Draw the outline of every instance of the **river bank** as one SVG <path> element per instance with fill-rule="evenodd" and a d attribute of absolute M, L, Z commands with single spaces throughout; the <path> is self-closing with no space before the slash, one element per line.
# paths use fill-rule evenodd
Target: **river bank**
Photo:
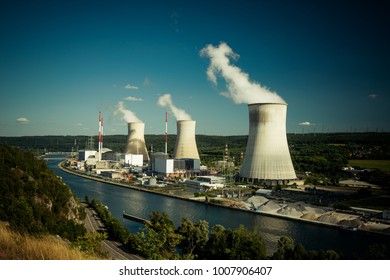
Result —
<path fill-rule="evenodd" d="M 147 192 L 196 203 L 207 204 L 239 211 L 243 211 L 257 215 L 261 215 L 307 223 L 329 227 L 338 228 L 342 230 L 352 231 L 358 233 L 374 233 L 384 235 L 390 235 L 390 225 L 362 221 L 360 216 L 342 213 L 337 212 L 329 208 L 321 208 L 308 205 L 302 202 L 288 203 L 279 202 L 275 200 L 271 200 L 261 196 L 254 196 L 244 201 L 240 201 L 232 199 L 220 198 L 216 198 L 211 201 L 204 197 L 196 198 L 185 197 L 170 193 L 163 193 L 159 191 L 148 189 L 144 187 L 123 183 L 88 175 L 72 170 L 65 168 L 61 163 L 57 166 L 65 172 L 81 177 L 121 187 L 140 191 Z"/>

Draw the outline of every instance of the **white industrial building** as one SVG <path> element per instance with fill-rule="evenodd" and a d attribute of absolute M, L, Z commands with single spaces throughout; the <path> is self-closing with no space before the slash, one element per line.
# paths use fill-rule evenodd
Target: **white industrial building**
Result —
<path fill-rule="evenodd" d="M 125 154 L 125 164 L 127 164 L 133 166 L 143 166 L 143 154 Z"/>
<path fill-rule="evenodd" d="M 97 151 L 95 150 L 80 150 L 78 153 L 78 161 L 85 161 L 89 158 L 95 158 L 96 156 Z"/>
<path fill-rule="evenodd" d="M 225 179 L 224 177 L 216 176 L 199 176 L 194 180 L 186 180 L 185 182 L 187 185 L 194 186 L 211 190 L 212 189 L 216 189 L 223 188 L 225 185 Z"/>
<path fill-rule="evenodd" d="M 166 176 L 172 174 L 187 176 L 194 176 L 199 174 L 200 170 L 200 159 L 176 159 L 156 158 L 152 159 L 154 163 L 153 167 L 153 171 L 159 174 Z"/>
<path fill-rule="evenodd" d="M 153 171 L 157 173 L 163 174 L 165 175 L 174 173 L 174 159 L 168 159 L 160 158 L 156 158 L 154 161 L 154 169 Z"/>
<path fill-rule="evenodd" d="M 249 115 L 249 132 L 247 145 L 243 162 L 240 172 L 240 176 L 243 181 L 271 185 L 286 184 L 291 180 L 296 179 L 296 174 L 292 162 L 287 142 L 286 127 L 287 104 L 279 103 L 257 103 L 248 105 Z"/>

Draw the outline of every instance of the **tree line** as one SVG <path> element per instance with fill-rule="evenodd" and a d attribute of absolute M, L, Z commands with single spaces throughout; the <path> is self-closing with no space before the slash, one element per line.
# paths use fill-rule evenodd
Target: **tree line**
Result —
<path fill-rule="evenodd" d="M 269 256 L 267 253 L 267 249 L 261 236 L 256 231 L 250 231 L 243 226 L 235 229 L 226 228 L 218 224 L 209 229 L 208 221 L 202 220 L 195 224 L 191 220 L 184 218 L 179 226 L 176 228 L 173 222 L 165 212 L 154 211 L 149 215 L 149 219 L 138 233 L 132 234 L 111 215 L 108 209 L 97 200 L 93 199 L 90 203 L 98 213 L 103 222 L 106 226 L 109 238 L 120 241 L 129 250 L 139 254 L 147 259 L 156 260 L 235 260 L 290 259 L 340 259 L 340 255 L 336 251 L 332 250 L 307 251 L 300 242 L 297 246 L 291 237 L 281 237 L 278 243 L 277 250 Z"/>

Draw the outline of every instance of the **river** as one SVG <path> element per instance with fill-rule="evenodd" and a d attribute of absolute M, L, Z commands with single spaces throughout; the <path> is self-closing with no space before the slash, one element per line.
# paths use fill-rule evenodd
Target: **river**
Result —
<path fill-rule="evenodd" d="M 334 249 L 350 258 L 365 258 L 368 247 L 374 243 L 385 244 L 390 249 L 390 237 L 358 232 L 351 232 L 324 226 L 265 216 L 259 214 L 247 212 L 172 198 L 161 195 L 129 189 L 84 178 L 66 173 L 57 167 L 59 160 L 48 160 L 49 167 L 68 184 L 72 191 L 78 198 L 83 199 L 86 195 L 90 199 L 97 199 L 109 207 L 110 212 L 127 228 L 133 233 L 139 231 L 142 226 L 138 223 L 122 218 L 123 210 L 127 213 L 147 219 L 149 214 L 153 211 L 166 212 L 175 225 L 179 226 L 183 218 L 187 218 L 196 223 L 200 220 L 207 220 L 210 228 L 219 223 L 226 228 L 236 228 L 243 225 L 250 230 L 254 230 L 260 233 L 270 254 L 276 249 L 279 238 L 286 235 L 293 237 L 296 243 L 300 242 L 307 250 Z"/>

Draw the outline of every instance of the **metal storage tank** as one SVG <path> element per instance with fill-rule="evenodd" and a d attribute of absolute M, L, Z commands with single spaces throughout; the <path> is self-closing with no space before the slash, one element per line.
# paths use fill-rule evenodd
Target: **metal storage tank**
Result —
<path fill-rule="evenodd" d="M 142 122 L 129 122 L 128 125 L 128 134 L 126 147 L 125 152 L 125 154 L 141 154 L 143 155 L 143 159 L 144 163 L 149 161 L 149 157 L 145 142 L 144 135 L 144 130 L 145 124 Z"/>
<path fill-rule="evenodd" d="M 247 145 L 243 162 L 240 172 L 240 176 L 244 181 L 262 183 L 268 185 L 273 185 L 284 184 L 293 179 L 297 179 L 292 162 L 287 142 L 286 127 L 287 104 L 279 103 L 256 103 L 248 105 L 249 115 L 249 132 Z"/>
<path fill-rule="evenodd" d="M 195 136 L 195 128 L 196 122 L 192 120 L 177 120 L 177 132 L 176 143 L 173 155 L 173 159 L 189 158 L 194 159 L 200 159 L 196 143 Z"/>

